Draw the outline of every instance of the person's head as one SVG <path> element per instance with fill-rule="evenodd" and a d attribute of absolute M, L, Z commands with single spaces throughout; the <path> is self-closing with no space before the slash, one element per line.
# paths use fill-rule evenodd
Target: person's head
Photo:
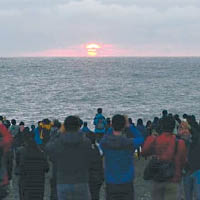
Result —
<path fill-rule="evenodd" d="M 97 111 L 98 114 L 102 114 L 102 110 L 103 112 L 102 108 L 98 108 Z"/>
<path fill-rule="evenodd" d="M 8 130 L 11 124 L 9 120 L 5 120 L 3 123 L 6 127 Z"/>
<path fill-rule="evenodd" d="M 188 115 L 187 114 L 183 114 L 183 119 L 187 119 Z"/>
<path fill-rule="evenodd" d="M 166 117 L 160 120 L 162 132 L 167 132 L 172 133 L 175 127 L 175 119 L 174 118 L 170 116 L 166 116 Z"/>
<path fill-rule="evenodd" d="M 22 120 L 19 124 L 19 126 L 24 126 L 25 125 L 23 121 Z"/>
<path fill-rule="evenodd" d="M 30 132 L 30 128 L 29 127 L 25 127 L 24 130 L 24 134 L 29 134 Z"/>
<path fill-rule="evenodd" d="M 129 123 L 130 125 L 133 124 L 132 118 L 128 118 Z"/>
<path fill-rule="evenodd" d="M 88 123 L 86 122 L 84 122 L 83 125 L 85 127 L 87 127 Z"/>
<path fill-rule="evenodd" d="M 109 125 L 111 124 L 111 119 L 110 118 L 106 118 L 106 122 L 108 126 Z"/>
<path fill-rule="evenodd" d="M 46 125 L 48 125 L 52 122 L 47 118 L 46 118 L 42 120 L 42 123 Z"/>
<path fill-rule="evenodd" d="M 35 130 L 35 125 L 31 125 L 31 129 L 32 131 Z"/>
<path fill-rule="evenodd" d="M 174 118 L 180 125 L 181 121 L 178 114 L 176 114 L 175 113 Z"/>
<path fill-rule="evenodd" d="M 153 123 L 158 123 L 159 119 L 158 117 L 154 117 Z"/>
<path fill-rule="evenodd" d="M 173 117 L 173 114 L 171 113 L 169 113 L 168 116 Z"/>
<path fill-rule="evenodd" d="M 16 120 L 14 119 L 12 119 L 11 122 L 12 125 L 16 125 Z"/>
<path fill-rule="evenodd" d="M 25 125 L 23 121 L 22 120 L 19 124 L 20 132 L 23 132 L 24 128 L 24 124 Z"/>
<path fill-rule="evenodd" d="M 162 116 L 165 117 L 168 115 L 168 111 L 167 110 L 163 110 L 162 112 Z"/>
<path fill-rule="evenodd" d="M 146 127 L 151 127 L 152 123 L 149 119 L 146 124 Z"/>
<path fill-rule="evenodd" d="M 143 125 L 143 121 L 140 117 L 137 121 L 137 125 Z"/>
<path fill-rule="evenodd" d="M 112 119 L 112 126 L 114 130 L 114 131 L 118 131 L 119 132 L 123 131 L 123 129 L 124 129 L 126 124 L 126 120 L 124 115 L 116 114 L 118 115 L 114 115 Z"/>
<path fill-rule="evenodd" d="M 59 120 L 55 119 L 54 121 L 53 119 L 53 127 L 55 127 L 59 129 L 61 128 L 61 122 L 60 124 Z"/>
<path fill-rule="evenodd" d="M 74 132 L 72 133 L 77 132 L 78 132 L 80 128 L 80 118 L 76 116 L 69 116 L 65 118 L 64 123 L 64 127 L 67 133 L 68 132 Z"/>

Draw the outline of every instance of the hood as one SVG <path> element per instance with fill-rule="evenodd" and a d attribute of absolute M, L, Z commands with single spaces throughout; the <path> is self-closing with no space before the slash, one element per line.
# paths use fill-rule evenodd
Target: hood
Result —
<path fill-rule="evenodd" d="M 60 138 L 62 144 L 67 145 L 78 145 L 83 142 L 83 136 L 79 133 L 65 133 L 67 134 L 62 134 Z"/>
<path fill-rule="evenodd" d="M 100 119 L 105 119 L 105 117 L 101 114 L 96 114 L 95 118 Z"/>
<path fill-rule="evenodd" d="M 116 136 L 112 135 L 108 135 L 104 137 L 101 142 L 102 147 L 106 149 L 115 150 L 134 150 L 133 143 L 133 139 L 130 139 L 124 136 Z"/>

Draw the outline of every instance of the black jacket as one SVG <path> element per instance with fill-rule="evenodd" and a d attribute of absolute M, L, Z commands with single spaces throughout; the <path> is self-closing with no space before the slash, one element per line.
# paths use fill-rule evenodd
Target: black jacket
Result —
<path fill-rule="evenodd" d="M 50 155 L 51 159 L 55 161 L 56 166 L 57 170 L 56 174 L 57 178 L 57 184 L 66 184 L 87 183 L 88 181 L 89 171 L 91 155 L 91 142 L 85 137 L 82 134 L 78 133 L 68 133 L 64 134 L 61 134 L 58 138 L 54 138 L 54 140 L 50 140 L 47 144 L 45 148 L 47 152 Z"/>
<path fill-rule="evenodd" d="M 190 145 L 188 155 L 188 164 L 189 170 L 192 172 L 196 172 L 194 171 L 200 170 L 200 157 L 198 153 L 200 152 L 200 130 L 198 129 L 192 129 L 192 143 Z"/>

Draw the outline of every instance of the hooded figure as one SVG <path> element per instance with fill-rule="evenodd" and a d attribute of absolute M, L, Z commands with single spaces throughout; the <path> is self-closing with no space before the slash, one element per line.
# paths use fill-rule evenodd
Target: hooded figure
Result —
<path fill-rule="evenodd" d="M 89 171 L 91 155 L 91 144 L 89 140 L 84 135 L 80 133 L 80 119 L 75 116 L 69 116 L 64 120 L 64 125 L 66 132 L 62 134 L 57 138 L 54 138 L 54 140 L 50 140 L 47 144 L 45 148 L 51 159 L 55 162 L 57 170 L 56 173 L 57 188 L 58 200 L 91 200 L 88 183 L 89 179 Z"/>
<path fill-rule="evenodd" d="M 24 136 L 25 145 L 24 147 L 20 149 L 19 168 L 19 173 L 20 177 L 19 180 L 19 184 L 20 200 L 32 200 L 36 199 L 39 200 L 43 200 L 44 193 L 45 173 L 48 172 L 49 168 L 47 160 L 45 155 L 37 145 L 34 140 L 32 136 L 29 134 Z"/>

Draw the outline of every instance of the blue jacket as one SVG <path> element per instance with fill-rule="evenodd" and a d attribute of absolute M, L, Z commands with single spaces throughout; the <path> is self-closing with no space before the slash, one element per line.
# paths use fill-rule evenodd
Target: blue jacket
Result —
<path fill-rule="evenodd" d="M 132 138 L 135 138 L 143 136 L 142 135 L 142 134 L 135 126 L 131 125 L 128 127 L 128 128 L 131 134 L 132 134 Z M 108 135 L 112 135 L 113 131 L 112 127 L 111 129 L 110 127 L 105 134 Z"/>
<path fill-rule="evenodd" d="M 39 128 L 37 128 L 39 127 L 35 128 L 34 133 L 35 134 L 34 137 L 36 144 L 42 144 L 42 140 L 40 138 Z"/>
<path fill-rule="evenodd" d="M 87 127 L 83 127 L 81 130 L 81 132 L 86 133 L 88 133 L 93 132 Z"/>
<path fill-rule="evenodd" d="M 96 116 L 95 116 L 93 124 L 95 125 L 95 133 L 100 133 L 104 134 L 105 132 L 106 122 L 105 117 L 101 114 L 96 114 Z M 104 128 L 100 129 L 97 128 L 99 127 L 97 127 L 99 119 L 102 119 L 103 120 Z"/>
<path fill-rule="evenodd" d="M 144 141 L 144 139 L 139 131 L 137 131 L 134 137 L 135 138 L 128 138 L 124 136 L 116 136 L 112 134 L 107 135 L 102 139 L 100 143 L 100 147 L 104 154 L 105 158 L 105 179 L 106 183 L 111 184 L 120 184 L 129 183 L 133 181 L 134 177 L 134 162 L 133 155 L 135 151 Z"/>
<path fill-rule="evenodd" d="M 143 125 L 137 125 L 137 127 L 136 127 L 142 134 L 145 140 L 147 137 L 147 130 L 145 126 Z"/>

